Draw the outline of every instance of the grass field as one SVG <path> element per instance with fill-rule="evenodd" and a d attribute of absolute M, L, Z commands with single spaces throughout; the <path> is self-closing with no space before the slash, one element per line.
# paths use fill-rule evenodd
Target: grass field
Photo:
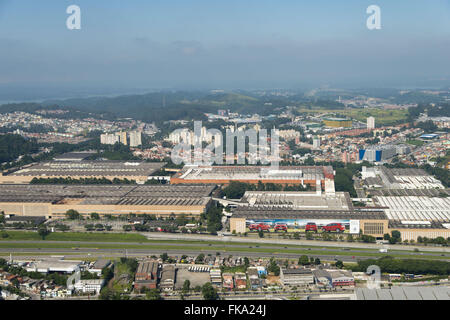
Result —
<path fill-rule="evenodd" d="M 148 241 L 146 237 L 140 234 L 132 233 L 108 233 L 66 232 L 54 232 L 47 236 L 44 240 L 53 241 L 80 241 L 103 242 L 143 242 Z M 34 240 L 38 241 L 43 239 L 35 232 L 21 231 L 5 231 L 9 236 L 6 238 L 0 238 L 0 242 L 2 241 L 27 240 Z"/>
<path fill-rule="evenodd" d="M 426 143 L 420 140 L 407 140 L 406 143 L 416 146 L 422 146 Z"/>
<path fill-rule="evenodd" d="M 385 125 L 391 125 L 398 121 L 407 121 L 408 111 L 405 109 L 391 109 L 387 110 L 379 108 L 371 108 L 359 109 L 355 108 L 343 109 L 317 109 L 319 108 L 308 109 L 304 107 L 300 107 L 298 110 L 299 112 L 308 113 L 337 113 L 348 117 L 362 122 L 366 122 L 367 117 L 373 116 L 376 120 L 376 124 Z"/>

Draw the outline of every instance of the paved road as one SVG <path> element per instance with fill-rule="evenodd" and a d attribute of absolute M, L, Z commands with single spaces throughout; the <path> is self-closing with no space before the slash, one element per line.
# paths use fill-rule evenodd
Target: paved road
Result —
<path fill-rule="evenodd" d="M 114 250 L 114 248 L 105 249 L 101 248 L 104 244 L 110 247 L 115 245 L 126 245 L 132 247 L 130 249 L 150 251 L 155 249 L 148 247 L 152 245 L 163 246 L 170 250 L 185 250 L 181 247 L 192 246 L 204 246 L 204 250 L 209 250 L 209 252 L 215 252 L 220 251 L 217 246 L 228 248 L 227 252 L 238 254 L 241 252 L 250 252 L 254 251 L 253 245 L 243 245 L 232 241 L 209 245 L 206 239 L 204 243 L 200 242 L 191 244 L 178 243 L 171 240 L 157 239 L 158 243 L 124 242 L 96 242 L 82 241 L 78 242 L 56 241 L 42 241 L 46 246 L 48 250 L 48 244 L 55 244 L 55 249 L 61 250 L 67 252 L 75 250 L 84 250 L 89 249 L 96 250 L 93 252 L 108 250 Z M 278 254 L 290 254 L 282 251 L 296 249 L 303 251 L 315 251 L 314 255 L 318 252 L 335 251 L 339 256 L 339 251 L 346 252 L 342 256 L 364 256 L 364 253 L 373 254 L 378 252 L 373 249 L 351 248 L 345 248 L 341 247 L 337 248 L 335 246 L 329 247 L 289 247 L 284 244 L 264 243 L 256 245 L 258 253 L 264 255 L 263 253 L 258 250 L 265 249 L 268 251 L 273 251 Z M 447 258 L 450 259 L 450 253 L 438 252 L 434 253 L 394 250 L 390 250 L 390 254 L 402 255 L 406 257 L 413 255 L 431 256 L 442 256 L 443 259 Z M 35 244 L 37 241 L 3 241 L 0 243 L 20 244 L 24 244 L 23 252 L 29 252 L 30 249 L 25 248 L 27 244 Z M 73 248 L 58 248 L 58 244 L 69 244 Z M 121 251 L 125 250 L 123 247 L 116 250 Z M 243 251 L 232 251 L 232 249 L 239 249 Z M 2 248 L 5 250 L 13 250 L 8 248 Z M 215 239 L 224 239 L 215 237 Z M 100 248 L 95 248 L 96 245 Z M 46 248 L 41 247 L 41 250 Z"/>

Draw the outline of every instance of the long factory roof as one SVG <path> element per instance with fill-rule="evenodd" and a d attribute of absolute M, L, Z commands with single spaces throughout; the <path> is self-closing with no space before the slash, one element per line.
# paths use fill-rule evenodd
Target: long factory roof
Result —
<path fill-rule="evenodd" d="M 55 161 L 43 162 L 28 166 L 9 174 L 11 176 L 33 176 L 45 178 L 55 176 L 131 176 L 148 176 L 160 169 L 166 164 L 162 162 L 154 162 L 154 163 L 139 161 L 106 161 L 101 160 L 97 161 Z"/>
<path fill-rule="evenodd" d="M 173 177 L 188 180 L 322 180 L 326 177 L 333 180 L 334 176 L 332 167 L 326 166 L 309 166 L 296 166 L 280 167 L 276 169 L 266 166 L 185 166 L 182 170 Z"/>
<path fill-rule="evenodd" d="M 6 185 L 0 185 L 0 202 L 49 203 L 59 203 L 67 199 L 81 199 L 79 204 L 92 205 L 110 204 L 121 205 L 201 205 L 205 204 L 209 201 L 209 197 L 216 186 L 198 185 Z"/>
<path fill-rule="evenodd" d="M 302 210 L 295 209 L 291 207 L 287 207 L 283 208 L 271 206 L 261 207 L 254 207 L 242 206 L 235 209 L 232 216 L 234 218 L 257 219 L 342 219 L 373 220 L 387 220 L 386 216 L 382 210 L 374 210 L 370 211 L 358 210 Z"/>

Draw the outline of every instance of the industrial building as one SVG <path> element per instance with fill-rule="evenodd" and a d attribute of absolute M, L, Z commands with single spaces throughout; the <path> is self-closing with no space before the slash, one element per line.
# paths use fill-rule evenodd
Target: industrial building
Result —
<path fill-rule="evenodd" d="M 377 237 L 381 237 L 388 232 L 388 220 L 382 209 L 375 208 L 371 209 L 335 210 L 299 210 L 288 206 L 284 207 L 274 206 L 259 207 L 247 206 L 239 206 L 234 210 L 230 219 L 230 232 L 242 233 L 249 232 L 249 226 L 252 224 L 263 224 L 268 226 L 268 230 L 276 230 L 276 225 L 286 225 L 288 232 L 304 232 L 307 224 L 315 224 L 318 231 L 330 224 L 340 224 L 345 228 L 344 233 L 359 234 L 360 230 L 365 234 Z"/>
<path fill-rule="evenodd" d="M 254 207 L 265 207 L 269 206 L 282 208 L 287 207 L 304 210 L 352 210 L 352 202 L 348 193 L 344 192 L 333 192 L 329 193 L 315 192 L 300 192 L 278 191 L 246 191 L 241 200 L 241 205 L 244 206 L 246 205 Z"/>
<path fill-rule="evenodd" d="M 80 280 L 74 284 L 74 289 L 79 292 L 86 293 L 99 294 L 101 290 L 105 283 L 105 279 L 92 279 L 88 280 Z"/>
<path fill-rule="evenodd" d="M 158 262 L 154 260 L 146 260 L 140 262 L 136 271 L 134 288 L 139 291 L 141 288 L 156 289 L 159 276 L 160 272 L 160 267 Z"/>
<path fill-rule="evenodd" d="M 418 287 L 410 286 L 395 286 L 389 289 L 377 289 L 361 288 L 357 288 L 355 292 L 356 300 L 412 300 L 416 301 L 425 300 L 450 300 L 450 287 L 440 286 L 426 287 L 422 286 Z"/>
<path fill-rule="evenodd" d="M 374 199 L 379 206 L 385 207 L 384 211 L 389 220 L 389 229 L 400 231 L 402 240 L 417 241 L 418 237 L 436 238 L 441 237 L 446 238 L 450 237 L 450 199 L 446 197 L 404 196 L 376 196 Z"/>
<path fill-rule="evenodd" d="M 92 151 L 80 151 L 76 152 L 70 152 L 62 154 L 63 155 L 55 156 L 53 159 L 56 161 L 73 161 L 71 162 L 78 161 L 82 161 L 96 154 L 98 152 Z"/>
<path fill-rule="evenodd" d="M 74 185 L 12 185 L 0 184 L 0 211 L 4 211 L 6 215 L 27 216 L 42 216 L 47 218 L 63 218 L 68 210 L 73 209 L 84 215 L 88 215 L 93 212 L 103 215 L 152 214 L 156 216 L 167 216 L 183 214 L 190 216 L 197 217 L 207 210 L 211 202 L 211 194 L 216 186 L 196 185 Z"/>
<path fill-rule="evenodd" d="M 134 180 L 139 183 L 145 183 L 150 175 L 163 167 L 166 163 L 158 162 L 153 163 L 140 161 L 49 161 L 25 166 L 18 170 L 5 175 L 0 175 L 0 183 L 7 184 L 23 184 L 30 183 L 33 178 L 70 178 L 74 179 L 93 178 L 105 178 L 111 180 L 116 179 L 123 179 Z"/>
<path fill-rule="evenodd" d="M 359 160 L 361 161 L 378 162 L 384 161 L 393 157 L 397 155 L 397 149 L 395 146 L 389 145 L 380 145 L 382 146 L 377 146 L 366 149 L 360 149 L 359 152 Z"/>
<path fill-rule="evenodd" d="M 297 269 L 290 269 L 280 268 L 280 280 L 283 286 L 303 286 L 310 285 L 314 284 L 314 277 L 311 269 L 305 269 L 301 268 Z"/>
<path fill-rule="evenodd" d="M 52 272 L 63 273 L 71 274 L 79 270 L 82 263 L 81 261 L 69 260 L 64 260 L 61 258 L 48 258 L 50 259 L 45 259 L 28 263 L 25 267 L 27 272 L 52 273 Z"/>
<path fill-rule="evenodd" d="M 353 276 L 351 271 L 341 270 L 331 270 L 317 269 L 313 270 L 314 278 L 316 284 L 326 287 L 334 287 L 355 286 L 355 280 Z"/>
<path fill-rule="evenodd" d="M 238 233 L 249 232 L 251 224 L 264 224 L 269 232 L 277 231 L 279 225 L 285 225 L 283 231 L 290 232 L 305 232 L 307 224 L 316 229 L 309 229 L 320 232 L 326 226 L 330 224 L 338 224 L 346 229 L 338 230 L 344 233 L 357 234 L 361 231 L 365 234 L 377 237 L 382 237 L 384 233 L 388 232 L 388 219 L 382 208 L 354 208 L 349 194 L 345 192 L 331 192 L 291 192 L 279 191 L 275 192 L 249 191 L 245 193 L 241 201 L 233 211 L 230 220 L 230 231 Z"/>
<path fill-rule="evenodd" d="M 374 167 L 372 168 L 362 167 L 362 178 L 364 181 L 365 188 L 402 189 L 412 190 L 417 189 L 445 189 L 442 183 L 431 175 L 421 169 L 409 168 L 389 168 L 383 166 L 379 167 Z"/>
<path fill-rule="evenodd" d="M 324 188 L 327 180 L 329 184 L 333 183 L 334 189 L 334 172 L 332 166 L 294 166 L 274 168 L 261 166 L 186 166 L 171 178 L 171 184 L 228 184 L 233 181 L 237 181 L 254 184 L 260 182 L 264 183 L 285 184 L 283 185 L 296 184 L 309 185 L 316 188 L 317 182 Z"/>
<path fill-rule="evenodd" d="M 165 291 L 170 291 L 174 290 L 175 285 L 177 268 L 173 265 L 164 265 L 161 272 L 160 284 L 160 288 Z"/>

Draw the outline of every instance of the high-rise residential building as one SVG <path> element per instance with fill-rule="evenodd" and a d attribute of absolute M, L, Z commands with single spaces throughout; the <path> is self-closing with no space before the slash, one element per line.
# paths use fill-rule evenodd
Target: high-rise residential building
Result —
<path fill-rule="evenodd" d="M 113 145 L 118 142 L 120 142 L 120 138 L 117 134 L 111 133 L 113 134 L 106 133 L 105 134 L 101 134 L 100 139 L 101 144 L 104 144 Z"/>
<path fill-rule="evenodd" d="M 375 118 L 373 117 L 368 117 L 367 120 L 367 129 L 375 129 Z"/>
<path fill-rule="evenodd" d="M 321 144 L 320 140 L 321 139 L 317 137 L 313 139 L 313 148 L 318 149 L 319 149 Z"/>
<path fill-rule="evenodd" d="M 132 147 L 136 147 L 140 145 L 142 145 L 142 135 L 140 131 L 132 131 L 134 132 L 130 132 L 130 146 Z"/>
<path fill-rule="evenodd" d="M 119 136 L 119 142 L 125 145 L 129 144 L 127 142 L 127 133 L 122 131 L 115 134 Z"/>

